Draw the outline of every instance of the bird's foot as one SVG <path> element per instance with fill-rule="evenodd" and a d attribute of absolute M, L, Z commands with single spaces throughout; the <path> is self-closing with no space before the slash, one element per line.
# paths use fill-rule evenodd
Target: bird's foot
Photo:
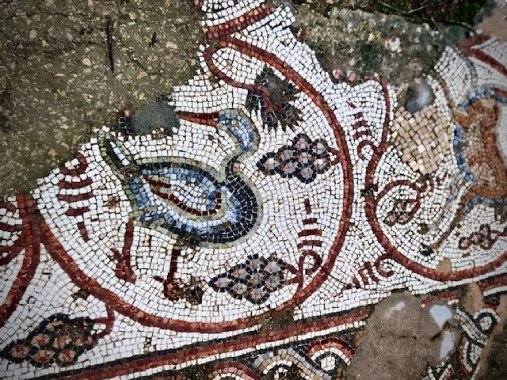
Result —
<path fill-rule="evenodd" d="M 163 293 L 166 298 L 172 301 L 177 301 L 182 298 L 183 294 L 183 289 L 178 285 L 174 279 L 164 279 L 160 276 L 156 276 L 153 278 L 157 281 L 162 283 L 163 287 Z"/>

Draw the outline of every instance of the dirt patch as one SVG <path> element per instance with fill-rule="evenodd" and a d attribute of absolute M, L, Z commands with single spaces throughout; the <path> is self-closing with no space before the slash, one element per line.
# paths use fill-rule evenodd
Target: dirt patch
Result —
<path fill-rule="evenodd" d="M 323 12 L 314 5 L 304 4 L 297 7 L 296 21 L 294 25 L 296 31 L 314 50 L 326 70 L 333 74 L 334 79 L 354 81 L 364 76 L 380 74 L 391 83 L 398 85 L 409 82 L 427 72 L 432 68 L 448 41 L 444 33 L 432 30 L 428 24 L 417 25 L 400 16 L 365 12 L 361 10 L 355 10 L 331 7 Z"/>
<path fill-rule="evenodd" d="M 153 2 L 142 0 L 60 1 L 52 0 L 38 1 L 20 0 L 0 2 L 0 44 L 2 51 L 0 58 L 0 152 L 0 197 L 16 191 L 27 191 L 36 186 L 35 178 L 47 175 L 54 166 L 69 158 L 72 152 L 88 139 L 92 129 L 115 124 L 122 108 L 127 106 L 133 110 L 139 109 L 159 94 L 170 92 L 174 85 L 185 82 L 191 75 L 196 64 L 195 53 L 200 37 L 198 17 L 191 3 L 184 0 Z"/>
<path fill-rule="evenodd" d="M 495 8 L 489 16 L 483 19 L 483 21 L 477 26 L 485 33 L 490 34 L 494 34 L 498 38 L 503 41 L 507 41 L 507 6 Z"/>
<path fill-rule="evenodd" d="M 447 258 L 443 259 L 438 263 L 436 270 L 443 273 L 450 273 L 452 270 L 452 262 Z"/>
<path fill-rule="evenodd" d="M 369 319 L 365 330 L 365 334 L 358 349 L 352 359 L 346 374 L 347 379 L 377 380 L 384 379 L 405 379 L 418 378 L 429 362 L 434 364 L 438 362 L 438 352 L 435 347 L 433 340 L 441 330 L 426 309 L 422 308 L 420 300 L 413 296 L 408 291 L 400 294 L 395 294 L 382 301 L 375 307 L 375 311 Z"/>
<path fill-rule="evenodd" d="M 470 283 L 472 284 L 467 285 L 465 294 L 462 301 L 463 308 L 470 314 L 472 315 L 482 308 L 483 304 L 483 295 L 481 291 L 479 286 L 475 283 Z"/>

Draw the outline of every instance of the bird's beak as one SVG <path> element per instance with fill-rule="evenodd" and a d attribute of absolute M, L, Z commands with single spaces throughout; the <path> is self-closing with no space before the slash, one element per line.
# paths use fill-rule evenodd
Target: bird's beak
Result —
<path fill-rule="evenodd" d="M 127 168 L 136 164 L 130 155 L 119 141 L 110 135 L 104 135 L 100 143 L 102 152 L 105 159 L 112 168 L 116 169 L 116 171 L 123 171 Z"/>

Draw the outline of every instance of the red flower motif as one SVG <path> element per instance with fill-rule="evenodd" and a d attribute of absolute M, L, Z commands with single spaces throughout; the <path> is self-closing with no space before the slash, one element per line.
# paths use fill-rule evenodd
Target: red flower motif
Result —
<path fill-rule="evenodd" d="M 68 364 L 73 362 L 75 357 L 76 357 L 76 351 L 75 351 L 71 349 L 65 349 L 61 351 L 61 352 L 58 356 L 58 361 L 62 364 Z"/>
<path fill-rule="evenodd" d="M 13 346 L 10 352 L 10 355 L 14 358 L 18 359 L 22 359 L 25 358 L 29 351 L 29 347 L 26 346 L 22 344 L 17 344 Z"/>
<path fill-rule="evenodd" d="M 36 353 L 36 354 L 32 356 L 32 360 L 33 360 L 38 363 L 43 364 L 47 363 L 48 362 L 53 359 L 55 353 L 51 350 L 41 350 Z"/>
<path fill-rule="evenodd" d="M 31 339 L 31 343 L 34 347 L 39 348 L 41 348 L 48 344 L 50 342 L 51 338 L 51 337 L 46 334 L 42 333 L 40 333 L 33 337 L 32 341 Z"/>

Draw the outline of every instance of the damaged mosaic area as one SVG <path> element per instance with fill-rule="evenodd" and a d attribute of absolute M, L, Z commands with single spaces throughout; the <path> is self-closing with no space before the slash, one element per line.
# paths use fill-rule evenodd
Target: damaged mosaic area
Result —
<path fill-rule="evenodd" d="M 9 197 L 0 203 L 0 267 L 2 304 L 0 308 L 0 372 L 4 378 L 98 378 L 162 376 L 169 378 L 196 378 L 195 373 L 211 379 L 247 379 L 280 378 L 333 379 L 355 370 L 351 362 L 370 338 L 364 338 L 373 308 L 393 293 L 404 289 L 435 317 L 431 337 L 439 336 L 442 355 L 422 363 L 426 379 L 473 378 L 481 368 L 481 353 L 491 332 L 501 321 L 501 296 L 507 289 L 507 121 L 507 45 L 485 34 L 466 39 L 459 47 L 448 47 L 434 68 L 419 84 L 406 104 L 399 102 L 397 89 L 378 76 L 351 83 L 337 79 L 323 70 L 313 51 L 292 33 L 293 11 L 287 4 L 274 8 L 259 0 L 220 1 L 205 0 L 197 4 L 207 42 L 199 47 L 199 68 L 193 79 L 156 101 L 168 113 L 163 129 L 140 130 L 129 113 L 114 127 L 100 129 L 69 161 L 52 171 L 32 192 Z M 481 302 L 472 313 L 463 302 L 462 293 L 471 283 L 478 288 Z M 387 312 L 402 312 L 407 301 L 400 301 Z"/>

